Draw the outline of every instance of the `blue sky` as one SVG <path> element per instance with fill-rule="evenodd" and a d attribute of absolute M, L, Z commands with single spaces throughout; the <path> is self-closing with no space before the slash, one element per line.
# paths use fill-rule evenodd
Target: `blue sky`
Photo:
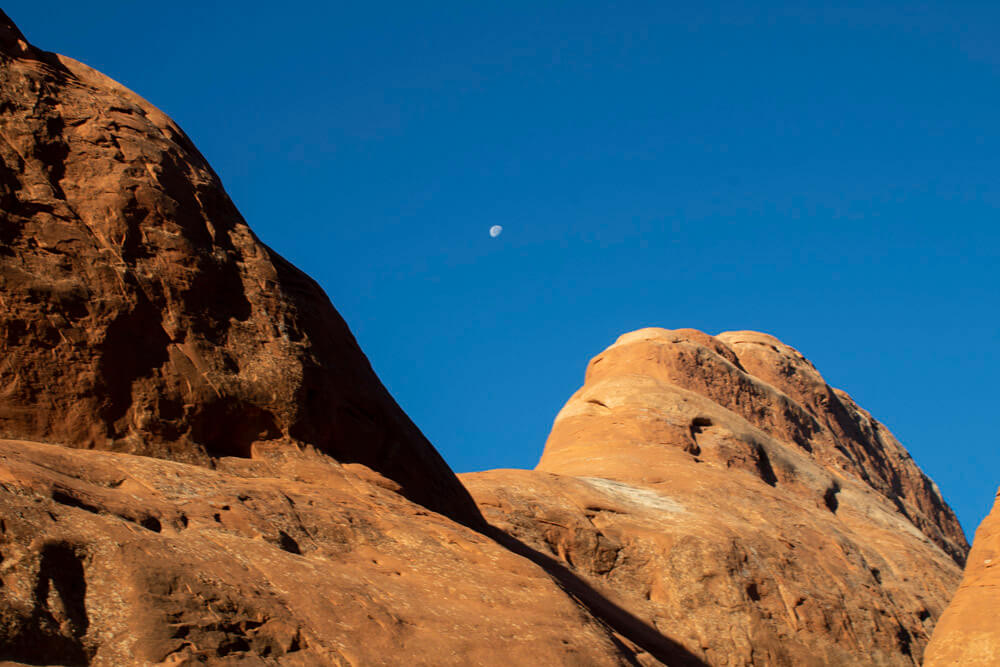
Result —
<path fill-rule="evenodd" d="M 209 159 L 258 236 L 320 281 L 398 401 L 457 471 L 535 465 L 556 412 L 581 382 L 586 362 L 624 332 L 645 326 L 764 330 L 800 349 L 825 376 L 889 426 L 940 487 L 970 533 L 989 509 L 1000 477 L 996 419 L 1000 181 L 1000 41 L 1000 5 L 995 2 L 712 3 L 480 2 L 391 3 L 107 2 L 46 4 L 17 0 L 3 7 L 35 44 L 83 60 L 136 90 L 178 120 Z M 494 223 L 505 227 L 497 240 L 487 234 Z"/>

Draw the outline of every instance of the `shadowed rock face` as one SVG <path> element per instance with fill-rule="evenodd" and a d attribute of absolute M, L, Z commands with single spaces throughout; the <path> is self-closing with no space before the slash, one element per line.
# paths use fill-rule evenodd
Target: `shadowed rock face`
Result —
<path fill-rule="evenodd" d="M 692 330 L 645 329 L 625 335 L 589 363 L 584 385 L 558 414 L 536 471 L 494 471 L 461 476 L 491 524 L 561 562 L 623 608 L 709 664 L 916 664 L 957 582 L 967 546 L 957 520 L 936 489 L 891 434 L 845 394 L 828 386 L 805 357 L 772 337 L 754 332 L 731 332 L 714 337 Z"/>
<path fill-rule="evenodd" d="M 409 498 L 466 523 L 480 521 L 475 507 L 438 454 L 385 391 L 348 329 L 319 286 L 255 238 L 224 191 L 218 178 L 182 131 L 160 111 L 107 77 L 74 60 L 32 48 L 5 15 L 0 14 L 0 389 L 0 437 L 48 442 L 206 464 L 221 456 L 251 457 L 257 444 L 279 442 L 312 446 L 342 462 L 360 462 L 400 484 Z"/>
<path fill-rule="evenodd" d="M 929 667 L 941 667 L 959 665 L 996 665 L 1000 657 L 1000 627 L 996 621 L 1000 612 L 1000 504 L 999 492 L 993 508 L 977 529 L 961 584 L 938 623 L 926 652 L 925 665 Z"/>

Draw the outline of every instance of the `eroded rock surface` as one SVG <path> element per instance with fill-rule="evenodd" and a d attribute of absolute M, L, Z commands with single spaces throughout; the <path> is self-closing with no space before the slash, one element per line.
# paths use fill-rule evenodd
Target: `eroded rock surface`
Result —
<path fill-rule="evenodd" d="M 769 335 L 736 331 L 714 337 L 692 330 L 645 329 L 625 335 L 589 363 L 585 384 L 558 414 L 536 471 L 500 470 L 461 476 L 491 524 L 559 561 L 621 607 L 699 659 L 712 665 L 919 664 L 930 633 L 958 582 L 967 546 L 957 520 L 938 492 L 888 430 L 839 390 L 831 389 L 803 355 Z M 643 647 L 654 654 L 667 648 L 654 637 Z"/>
<path fill-rule="evenodd" d="M 531 550 L 502 537 L 503 546 L 473 529 L 487 526 L 456 477 L 383 388 L 347 328 L 318 286 L 254 237 L 205 161 L 173 122 L 136 95 L 77 61 L 37 50 L 0 14 L 0 663 L 73 665 L 188 664 L 314 665 L 629 664 L 640 651 L 569 595 L 540 567 L 507 549 Z"/>
<path fill-rule="evenodd" d="M 274 446 L 253 459 L 220 459 L 217 469 L 119 453 L 87 451 L 37 443 L 0 440 L 0 659 L 23 663 L 115 666 L 136 664 L 431 665 L 507 664 L 628 665 L 632 652 L 581 605 L 563 593 L 540 568 L 484 536 L 400 496 L 392 482 L 355 463 L 344 466 L 323 455 Z"/>
<path fill-rule="evenodd" d="M 479 519 L 474 506 L 441 458 L 383 388 L 344 322 L 316 284 L 254 237 L 214 173 L 183 132 L 159 110 L 113 81 L 79 62 L 31 47 L 7 17 L 0 12 L 0 401 L 0 437 L 132 453 L 204 464 L 219 456 L 251 456 L 255 444 L 279 441 L 308 444 L 340 460 L 363 463 L 399 483 L 410 498 L 471 524 Z"/>
<path fill-rule="evenodd" d="M 977 665 L 996 665 L 1000 660 L 1000 568 L 1000 493 L 998 493 L 993 509 L 977 530 L 961 584 L 938 623 L 926 652 L 925 666 L 930 667 Z"/>
<path fill-rule="evenodd" d="M 0 11 L 0 659 L 26 664 L 434 664 L 681 665 L 914 663 L 959 576 L 966 545 L 952 513 L 888 431 L 821 378 L 797 352 L 762 334 L 647 330 L 628 335 L 591 363 L 586 384 L 559 414 L 538 470 L 481 472 L 465 478 L 494 528 L 487 527 L 466 490 L 380 384 L 349 331 L 318 286 L 255 238 L 196 149 L 170 119 L 130 91 L 77 61 L 33 48 Z"/>

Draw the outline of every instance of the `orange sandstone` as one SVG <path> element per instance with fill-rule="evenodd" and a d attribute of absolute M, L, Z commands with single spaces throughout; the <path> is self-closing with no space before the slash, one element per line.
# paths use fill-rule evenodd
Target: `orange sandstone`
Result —
<path fill-rule="evenodd" d="M 380 383 L 349 331 L 318 285 L 254 237 L 203 157 L 174 123 L 146 101 L 82 63 L 34 48 L 0 11 L 0 599 L 0 660 L 32 664 L 418 664 L 691 665 L 915 664 L 956 583 L 967 546 L 951 510 L 890 433 L 842 392 L 832 389 L 797 351 L 764 334 L 647 330 L 627 334 L 590 364 L 584 386 L 560 412 L 536 471 L 496 471 L 462 476 L 480 507 Z"/>
<path fill-rule="evenodd" d="M 961 584 L 937 625 L 927 650 L 924 664 L 928 667 L 937 667 L 961 665 L 996 665 L 1000 660 L 1000 629 L 997 619 L 1000 614 L 1000 493 L 993 508 L 977 530 Z"/>
<path fill-rule="evenodd" d="M 492 525 L 557 560 L 663 637 L 645 647 L 662 655 L 676 645 L 711 665 L 918 664 L 932 628 L 957 584 L 967 546 L 958 523 L 934 486 L 890 433 L 844 393 L 829 387 L 803 355 L 769 335 L 735 331 L 714 337 L 692 330 L 645 329 L 627 334 L 589 363 L 585 382 L 558 415 L 536 471 L 501 470 L 461 476 Z"/>
<path fill-rule="evenodd" d="M 67 665 L 194 664 L 368 665 L 373 664 L 627 664 L 634 651 L 536 565 L 475 531 L 485 526 L 472 500 L 442 459 L 384 390 L 346 326 L 318 286 L 253 236 L 199 151 L 170 119 L 133 93 L 77 61 L 33 48 L 0 12 L 0 511 L 0 662 Z"/>

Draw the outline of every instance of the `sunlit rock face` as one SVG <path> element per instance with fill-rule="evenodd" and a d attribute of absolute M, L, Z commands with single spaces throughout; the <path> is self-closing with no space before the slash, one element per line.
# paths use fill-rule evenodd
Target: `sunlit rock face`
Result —
<path fill-rule="evenodd" d="M 694 330 L 645 329 L 627 334 L 589 363 L 585 382 L 557 416 L 536 471 L 496 471 L 461 475 L 489 522 L 564 564 L 660 635 L 645 646 L 653 656 L 668 656 L 677 644 L 698 659 L 713 665 L 774 664 L 913 664 L 919 662 L 934 625 L 958 583 L 967 545 L 954 514 L 896 439 L 843 392 L 830 387 L 800 353 L 770 336 L 754 332 L 729 332 L 714 337 Z"/>
<path fill-rule="evenodd" d="M 537 565 L 472 529 L 485 527 L 475 505 L 458 480 L 380 384 L 350 333 L 318 286 L 255 238 L 198 152 L 173 122 L 137 96 L 83 64 L 32 48 L 4 14 L 0 15 L 0 663 L 108 666 L 163 664 L 339 665 L 628 664 L 635 653 Z"/>
<path fill-rule="evenodd" d="M 23 664 L 546 665 L 913 664 L 956 583 L 966 545 L 951 511 L 894 438 L 844 394 L 830 388 L 796 351 L 763 334 L 649 330 L 629 334 L 592 362 L 585 385 L 559 414 L 537 471 L 492 471 L 464 476 L 491 528 L 466 490 L 384 389 L 348 330 L 318 286 L 255 238 L 198 151 L 171 120 L 133 93 L 77 61 L 35 49 L 0 11 L 0 660 Z"/>
<path fill-rule="evenodd" d="M 475 531 L 403 498 L 388 481 L 320 454 L 278 448 L 262 451 L 256 459 L 226 458 L 214 469 L 155 458 L 18 441 L 0 441 L 0 661 L 39 665 L 251 664 L 256 665 L 507 665 L 512 664 L 627 665 L 633 654 L 585 607 L 565 593 L 541 568 Z"/>
<path fill-rule="evenodd" d="M 998 493 L 993 509 L 977 529 L 961 584 L 937 625 L 926 653 L 925 666 L 940 667 L 960 665 L 996 665 L 1000 659 L 1000 625 L 996 622 L 1000 611 L 1000 513 L 1000 493 Z"/>
<path fill-rule="evenodd" d="M 0 240 L 0 437 L 60 443 L 76 447 L 126 452 L 203 464 L 221 456 L 251 457 L 256 445 L 282 442 L 291 447 L 310 446 L 341 460 L 365 464 L 397 482 L 410 498 L 466 522 L 478 521 L 476 509 L 441 458 L 386 392 L 343 321 L 318 285 L 254 237 L 211 168 L 177 125 L 143 99 L 98 72 L 71 59 L 34 49 L 4 15 L 0 21 Z"/>

